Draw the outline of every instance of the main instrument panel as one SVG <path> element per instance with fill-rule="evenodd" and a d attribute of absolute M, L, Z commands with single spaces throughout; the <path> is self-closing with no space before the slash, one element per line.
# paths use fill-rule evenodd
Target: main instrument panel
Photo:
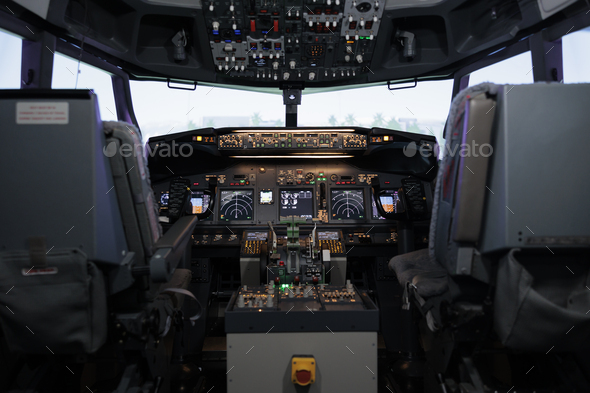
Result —
<path fill-rule="evenodd" d="M 284 217 L 294 216 L 302 219 L 309 224 L 347 224 L 382 222 L 383 218 L 377 211 L 370 186 L 372 177 L 379 176 L 386 187 L 380 197 L 384 209 L 389 212 L 396 212 L 399 200 L 399 190 L 406 176 L 374 172 L 361 171 L 344 163 L 327 160 L 311 160 L 307 163 L 295 164 L 276 164 L 251 158 L 219 173 L 208 173 L 189 176 L 192 196 L 191 200 L 193 214 L 202 213 L 209 205 L 209 196 L 204 192 L 208 184 L 207 179 L 217 176 L 218 186 L 217 199 L 212 215 L 198 225 L 212 225 L 224 223 L 256 225 L 269 222 L 277 223 Z M 419 193 L 412 201 L 417 204 L 417 208 L 426 211 L 431 203 L 431 191 L 429 182 L 421 182 L 419 187 L 412 189 L 411 194 Z M 166 183 L 155 187 L 162 214 L 166 213 L 169 196 Z"/>
<path fill-rule="evenodd" d="M 286 1 L 264 0 L 203 1 L 204 14 L 207 25 L 211 52 L 216 71 L 223 76 L 255 80 L 292 81 L 307 81 L 348 79 L 371 72 L 370 67 L 384 6 L 381 0 L 293 0 Z"/>

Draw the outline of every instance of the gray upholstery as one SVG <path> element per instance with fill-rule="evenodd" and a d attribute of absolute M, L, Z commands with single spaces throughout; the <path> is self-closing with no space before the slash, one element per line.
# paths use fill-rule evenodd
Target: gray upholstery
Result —
<path fill-rule="evenodd" d="M 414 285 L 419 295 L 423 297 L 429 297 L 441 294 L 448 290 L 448 279 L 446 271 L 434 258 L 430 257 L 427 249 L 420 250 L 396 256 L 391 259 L 389 263 L 389 268 L 395 272 L 399 282 L 403 285 L 408 282 Z"/>
<path fill-rule="evenodd" d="M 390 263 L 401 284 L 411 283 L 415 285 L 418 299 L 438 297 L 449 287 L 453 299 L 467 288 L 456 287 L 454 276 L 466 275 L 494 286 L 494 329 L 502 343 L 509 348 L 528 351 L 545 352 L 553 346 L 560 351 L 577 351 L 590 348 L 590 269 L 585 251 L 590 243 L 590 222 L 584 214 L 586 210 L 584 203 L 590 198 L 590 155 L 577 152 L 573 145 L 586 146 L 590 144 L 590 134 L 586 131 L 590 120 L 587 104 L 590 100 L 590 84 L 569 85 L 540 83 L 531 85 L 503 86 L 483 84 L 465 90 L 454 99 L 446 127 L 446 145 L 451 148 L 476 138 L 479 143 L 490 143 L 494 150 L 489 158 L 462 157 L 457 154 L 444 156 L 437 177 L 430 233 L 429 251 L 422 250 L 394 257 Z M 447 286 L 442 285 L 441 270 L 447 273 Z M 565 247 L 570 253 L 561 253 Z M 496 262 L 497 271 L 491 268 Z"/>
<path fill-rule="evenodd" d="M 107 121 L 102 124 L 106 138 L 105 154 L 109 157 L 115 185 L 115 189 L 122 216 L 125 234 L 130 250 L 136 253 L 139 261 L 144 261 L 144 258 L 152 256 L 155 244 L 163 234 L 158 219 L 157 207 L 152 188 L 139 132 L 135 126 L 124 122 Z"/>

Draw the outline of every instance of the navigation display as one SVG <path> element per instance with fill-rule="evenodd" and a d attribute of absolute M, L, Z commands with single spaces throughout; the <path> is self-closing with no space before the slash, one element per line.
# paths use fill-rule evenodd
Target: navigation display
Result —
<path fill-rule="evenodd" d="M 243 220 L 252 220 L 253 216 L 253 190 L 222 190 L 220 194 L 220 220 L 226 221 Z"/>
<path fill-rule="evenodd" d="M 313 193 L 311 189 L 290 189 L 286 190 L 281 190 L 280 193 L 281 197 L 280 212 L 280 217 L 295 216 L 303 218 L 313 218 Z"/>
<path fill-rule="evenodd" d="M 365 214 L 363 190 L 357 189 L 356 190 L 332 189 L 331 192 L 331 208 L 332 218 L 336 220 L 363 219 L 365 218 Z"/>
<path fill-rule="evenodd" d="M 380 197 L 383 208 L 386 212 L 390 212 L 397 213 L 397 204 L 399 200 L 398 191 L 394 190 L 384 190 L 384 193 Z M 372 219 L 385 219 L 384 217 L 380 216 L 375 203 L 374 197 L 372 197 Z"/>
<path fill-rule="evenodd" d="M 204 212 L 208 208 L 209 204 L 210 196 L 202 191 L 192 191 L 191 194 L 192 214 L 200 214 Z"/>

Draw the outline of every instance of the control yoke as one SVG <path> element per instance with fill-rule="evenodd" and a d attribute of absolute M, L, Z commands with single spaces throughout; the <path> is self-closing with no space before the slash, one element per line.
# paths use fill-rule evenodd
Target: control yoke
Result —
<path fill-rule="evenodd" d="M 217 177 L 210 177 L 208 180 L 208 189 L 203 192 L 209 196 L 209 206 L 205 209 L 204 209 L 202 213 L 196 214 L 196 215 L 199 220 L 203 220 L 209 217 L 212 213 L 214 208 L 217 190 Z"/>

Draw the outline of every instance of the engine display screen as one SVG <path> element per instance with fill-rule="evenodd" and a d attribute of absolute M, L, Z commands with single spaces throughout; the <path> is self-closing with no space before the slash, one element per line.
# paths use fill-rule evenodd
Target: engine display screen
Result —
<path fill-rule="evenodd" d="M 363 190 L 357 189 L 353 190 L 335 189 L 331 189 L 331 208 L 332 218 L 336 220 L 365 219 L 365 214 Z"/>
<path fill-rule="evenodd" d="M 200 214 L 204 212 L 209 206 L 210 196 L 202 191 L 192 191 L 191 194 L 192 214 Z"/>
<path fill-rule="evenodd" d="M 254 203 L 253 198 L 253 190 L 222 190 L 220 193 L 220 220 L 226 221 L 243 220 L 252 220 Z"/>
<path fill-rule="evenodd" d="M 379 196 L 383 207 L 386 212 L 390 212 L 397 213 L 397 205 L 399 200 L 398 191 L 394 190 L 385 190 L 383 194 Z M 372 197 L 372 219 L 385 219 L 379 213 L 377 209 L 374 197 Z"/>
<path fill-rule="evenodd" d="M 311 189 L 290 189 L 286 190 L 281 190 L 280 193 L 281 197 L 280 212 L 280 217 L 295 216 L 303 218 L 313 218 L 313 193 Z"/>

